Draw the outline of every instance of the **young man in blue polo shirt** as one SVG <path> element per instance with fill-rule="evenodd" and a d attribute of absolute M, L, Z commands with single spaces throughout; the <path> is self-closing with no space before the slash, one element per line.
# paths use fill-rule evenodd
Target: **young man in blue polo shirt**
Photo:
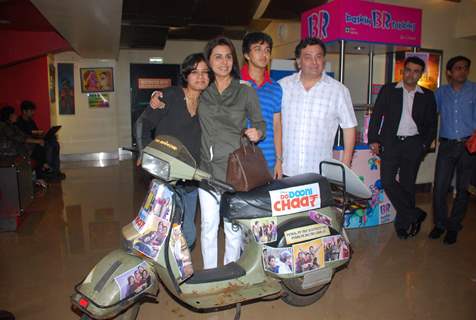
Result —
<path fill-rule="evenodd" d="M 463 228 L 461 224 L 469 203 L 469 195 L 468 188 L 473 170 L 476 162 L 476 155 L 469 153 L 465 147 L 465 143 L 476 129 L 476 83 L 468 80 L 471 62 L 467 57 L 457 56 L 447 60 L 446 71 L 448 78 L 448 84 L 438 88 L 435 94 L 440 120 L 439 146 L 436 165 L 433 195 L 434 227 L 429 235 L 430 239 L 437 239 L 446 231 L 443 243 L 451 245 L 456 242 L 458 233 Z M 447 195 L 454 171 L 456 174 L 456 197 L 453 203 L 450 216 L 448 217 Z"/>
<path fill-rule="evenodd" d="M 281 86 L 270 78 L 268 68 L 271 58 L 271 52 L 273 44 L 272 39 L 269 35 L 261 32 L 253 32 L 247 34 L 243 40 L 242 50 L 246 62 L 241 71 L 241 77 L 243 81 L 248 81 L 257 93 L 259 100 L 263 117 L 266 123 L 266 138 L 257 144 L 261 149 L 268 164 L 269 169 L 275 178 L 282 178 L 282 135 L 281 112 L 281 105 L 282 91 Z"/>

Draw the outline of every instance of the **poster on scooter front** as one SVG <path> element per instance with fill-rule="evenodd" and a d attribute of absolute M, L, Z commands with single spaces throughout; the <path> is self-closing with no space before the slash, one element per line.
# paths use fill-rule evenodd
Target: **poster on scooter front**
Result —
<path fill-rule="evenodd" d="M 318 183 L 317 183 L 277 190 L 269 191 L 271 202 L 272 216 L 280 216 L 313 209 L 320 208 L 321 206 L 320 188 Z"/>
<path fill-rule="evenodd" d="M 317 239 L 307 242 L 293 245 L 293 252 L 294 270 L 296 274 L 299 274 L 323 268 L 325 265 L 324 256 L 323 239 Z"/>
<path fill-rule="evenodd" d="M 134 239 L 133 248 L 141 252 L 145 255 L 155 260 L 157 259 L 161 249 L 166 238 L 170 227 L 170 222 L 154 215 L 149 218 L 151 221 L 150 225 L 150 229 L 144 230 L 144 235 L 135 240 Z"/>
<path fill-rule="evenodd" d="M 117 285 L 120 289 L 120 299 L 122 300 L 134 295 L 141 293 L 151 285 L 151 280 L 149 272 L 146 269 L 146 262 L 142 262 L 142 263 L 132 268 L 118 276 L 114 278 Z"/>
<path fill-rule="evenodd" d="M 263 246 L 262 259 L 263 257 L 263 266 L 266 271 L 278 274 L 289 274 L 293 273 L 293 256 L 291 247 L 277 248 L 267 246 Z"/>
<path fill-rule="evenodd" d="M 140 210 L 138 215 L 134 220 L 132 224 L 137 232 L 141 232 L 145 229 L 149 229 L 154 220 L 153 217 L 157 217 L 164 220 L 170 220 L 170 217 L 172 209 L 172 202 L 173 193 L 168 187 L 157 180 L 153 180 L 150 185 L 149 192 Z"/>
<path fill-rule="evenodd" d="M 277 240 L 277 217 L 270 217 L 268 218 L 262 218 L 250 220 L 251 229 L 256 241 L 261 244 L 273 242 Z"/>
<path fill-rule="evenodd" d="M 309 218 L 319 224 L 323 224 L 329 226 L 331 226 L 332 222 L 332 219 L 326 215 L 322 214 L 315 210 L 311 210 L 310 212 L 309 210 Z"/>
<path fill-rule="evenodd" d="M 192 261 L 189 249 L 184 236 L 181 229 L 181 225 L 174 225 L 172 229 L 172 235 L 170 241 L 170 246 L 173 255 L 177 264 L 179 272 L 179 277 L 182 281 L 190 277 L 194 273 L 193 268 Z"/>
<path fill-rule="evenodd" d="M 330 262 L 349 259 L 350 255 L 350 250 L 348 245 L 344 238 L 340 235 L 334 235 L 336 236 L 331 236 L 323 238 L 324 248 L 324 256 L 325 262 Z"/>

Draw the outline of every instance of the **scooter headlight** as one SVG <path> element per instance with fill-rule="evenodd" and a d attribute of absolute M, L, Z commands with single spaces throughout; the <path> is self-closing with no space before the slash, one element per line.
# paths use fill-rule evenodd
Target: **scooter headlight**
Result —
<path fill-rule="evenodd" d="M 167 162 L 161 159 L 155 157 L 147 153 L 143 153 L 142 162 L 142 166 L 146 171 L 159 178 L 165 180 L 169 180 L 170 174 L 170 164 Z"/>

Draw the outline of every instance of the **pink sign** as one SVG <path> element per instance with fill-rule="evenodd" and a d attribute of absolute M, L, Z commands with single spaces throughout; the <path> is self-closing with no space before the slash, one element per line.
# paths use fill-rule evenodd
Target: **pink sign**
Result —
<path fill-rule="evenodd" d="M 325 42 L 329 42 L 339 40 L 349 40 L 420 47 L 421 43 L 421 30 L 422 10 L 398 6 L 358 0 L 336 0 L 334 1 L 307 11 L 302 14 L 301 19 L 301 36 L 303 39 L 307 37 L 316 37 L 321 39 Z"/>

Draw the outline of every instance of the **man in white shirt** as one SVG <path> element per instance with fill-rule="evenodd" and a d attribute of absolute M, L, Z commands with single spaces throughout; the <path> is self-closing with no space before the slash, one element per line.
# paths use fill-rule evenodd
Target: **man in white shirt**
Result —
<path fill-rule="evenodd" d="M 384 190 L 397 211 L 396 219 L 394 223 L 397 235 L 401 239 L 405 239 L 418 233 L 427 214 L 421 209 L 416 207 L 415 199 L 416 179 L 419 167 L 422 160 L 436 136 L 437 124 L 436 104 L 433 92 L 416 84 L 425 70 L 425 62 L 417 57 L 409 57 L 404 61 L 403 80 L 397 83 L 391 83 L 382 87 L 374 106 L 369 125 L 368 138 L 370 149 L 376 154 L 381 155 L 381 179 Z"/>
<path fill-rule="evenodd" d="M 325 63 L 326 47 L 320 39 L 314 38 L 307 38 L 299 43 L 295 50 L 295 56 L 300 72 L 281 79 L 279 83 L 283 89 L 282 108 L 283 152 L 283 174 L 289 176 L 309 172 L 319 172 L 319 163 L 324 160 L 331 159 L 334 141 L 338 126 L 343 129 L 344 145 L 344 153 L 343 162 L 350 167 L 355 140 L 355 129 L 357 123 L 349 91 L 344 85 L 330 77 L 324 71 Z"/>

